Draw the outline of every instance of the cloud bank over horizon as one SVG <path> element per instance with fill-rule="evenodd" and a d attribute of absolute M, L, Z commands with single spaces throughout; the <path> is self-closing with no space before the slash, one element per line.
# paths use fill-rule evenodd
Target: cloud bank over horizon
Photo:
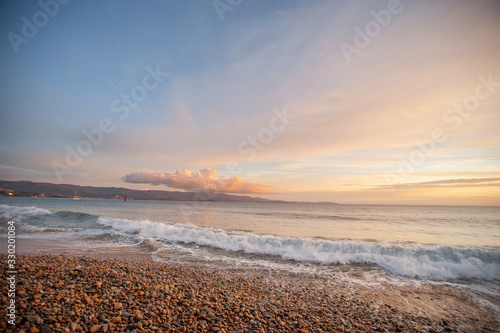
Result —
<path fill-rule="evenodd" d="M 143 171 L 130 173 L 120 179 L 128 183 L 159 185 L 164 185 L 173 188 L 187 190 L 204 190 L 210 192 L 221 193 L 248 194 L 269 193 L 272 186 L 247 181 L 237 176 L 218 178 L 218 174 L 216 170 L 208 168 L 203 169 L 196 173 L 190 170 L 178 168 L 175 173 L 157 173 L 141 170 Z"/>

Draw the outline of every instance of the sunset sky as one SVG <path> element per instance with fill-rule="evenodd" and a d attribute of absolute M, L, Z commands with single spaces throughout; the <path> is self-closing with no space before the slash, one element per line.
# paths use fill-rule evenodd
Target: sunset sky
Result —
<path fill-rule="evenodd" d="M 165 190 L 194 190 L 204 187 L 210 191 L 257 196 L 271 199 L 352 203 L 500 205 L 500 1 L 286 1 L 282 0 L 138 1 L 7 1 L 0 5 L 1 58 L 0 95 L 0 179 Z"/>

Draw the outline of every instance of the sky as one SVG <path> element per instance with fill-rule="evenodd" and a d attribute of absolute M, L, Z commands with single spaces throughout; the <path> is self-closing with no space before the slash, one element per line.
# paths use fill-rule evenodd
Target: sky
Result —
<path fill-rule="evenodd" d="M 0 66 L 0 179 L 161 190 L 206 191 L 293 201 L 330 201 L 342 203 L 479 205 L 500 205 L 500 1 L 296 1 L 274 0 L 147 1 L 7 0 L 0 3 Z"/>

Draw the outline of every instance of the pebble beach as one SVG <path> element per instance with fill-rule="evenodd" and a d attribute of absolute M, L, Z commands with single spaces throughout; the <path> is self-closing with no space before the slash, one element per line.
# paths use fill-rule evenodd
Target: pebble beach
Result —
<path fill-rule="evenodd" d="M 136 260 L 109 258 L 101 259 L 84 255 L 52 254 L 21 254 L 16 259 L 18 268 L 16 293 L 17 311 L 15 325 L 10 325 L 4 320 L 0 321 L 0 330 L 6 332 L 224 332 L 490 332 L 496 331 L 494 320 L 481 323 L 472 323 L 465 320 L 455 322 L 419 314 L 387 304 L 381 299 L 340 286 L 326 288 L 304 282 L 287 282 L 269 279 L 264 275 L 245 276 L 241 274 L 180 265 L 174 265 L 146 260 Z M 7 291 L 9 286 L 3 284 L 1 300 L 1 317 L 6 318 Z M 2 269 L 2 279 L 6 281 L 6 271 Z M 2 262 L 6 261 L 6 255 L 1 255 Z"/>

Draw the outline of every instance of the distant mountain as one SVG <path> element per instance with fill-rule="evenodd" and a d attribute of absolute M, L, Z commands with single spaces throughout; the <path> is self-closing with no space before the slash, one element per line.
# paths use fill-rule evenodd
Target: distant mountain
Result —
<path fill-rule="evenodd" d="M 109 199 L 123 199 L 127 195 L 127 199 L 138 200 L 158 200 L 181 201 L 206 201 L 229 202 L 281 202 L 255 197 L 233 195 L 218 193 L 206 193 L 155 190 L 136 190 L 114 187 L 102 187 L 82 186 L 66 184 L 39 183 L 28 181 L 0 181 L 0 196 L 5 196 L 28 197 L 35 196 L 40 197 L 71 198 L 75 197 L 75 192 L 77 197 L 82 198 Z"/>

